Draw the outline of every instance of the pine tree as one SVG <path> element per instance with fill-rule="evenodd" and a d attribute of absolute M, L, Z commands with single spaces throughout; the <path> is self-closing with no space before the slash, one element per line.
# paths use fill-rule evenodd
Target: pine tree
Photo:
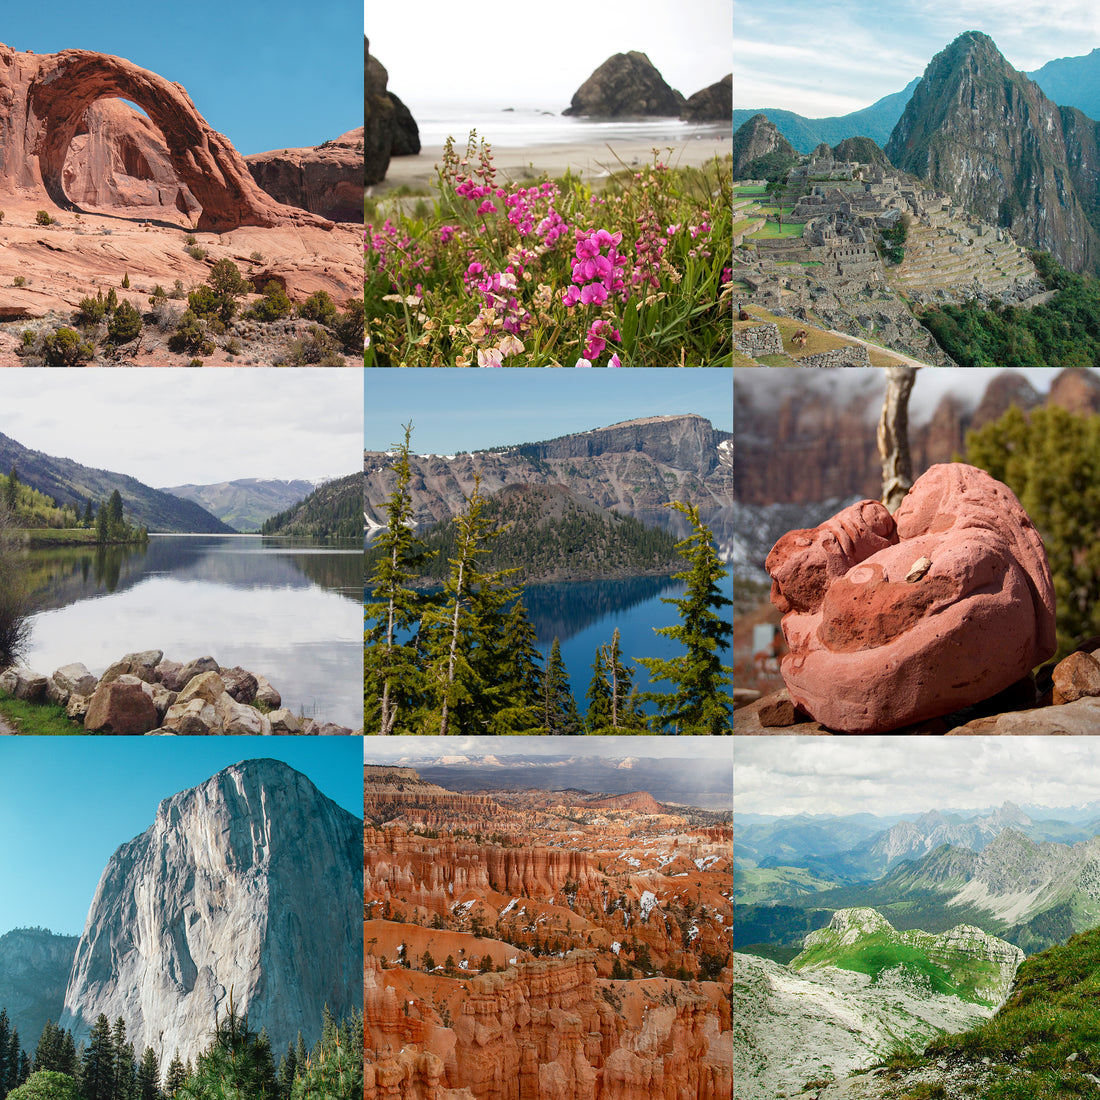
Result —
<path fill-rule="evenodd" d="M 5 1008 L 0 1008 L 0 1100 L 5 1097 L 8 1091 L 13 1087 L 11 1083 L 17 1073 L 17 1064 L 12 1066 L 10 1051 L 11 1025 Z"/>
<path fill-rule="evenodd" d="M 159 1086 L 159 1063 L 155 1052 L 150 1046 L 146 1046 L 140 1063 L 137 1070 L 137 1100 L 163 1100 L 163 1095 Z"/>
<path fill-rule="evenodd" d="M 590 733 L 609 734 L 624 732 L 638 733 L 647 731 L 646 720 L 632 687 L 633 672 L 623 664 L 620 643 L 620 632 L 616 627 L 611 644 L 599 647 L 596 661 L 593 666 L 595 675 L 602 675 L 606 692 L 597 685 L 590 687 L 598 703 L 596 714 L 589 712 L 588 729 Z"/>
<path fill-rule="evenodd" d="M 81 1090 L 86 1100 L 113 1100 L 113 1093 L 115 1077 L 115 1049 L 110 1025 L 104 1013 L 100 1013 L 92 1027 L 88 1045 L 84 1052 L 81 1075 Z"/>
<path fill-rule="evenodd" d="M 61 1069 L 62 1051 L 62 1034 L 52 1020 L 47 1020 L 36 1048 L 33 1066 L 35 1072 L 46 1070 L 60 1072 L 65 1072 Z"/>
<path fill-rule="evenodd" d="M 188 1075 L 181 1060 L 177 1049 L 169 1065 L 165 1080 L 164 1093 L 169 1100 L 182 1088 Z"/>
<path fill-rule="evenodd" d="M 124 538 L 124 517 L 122 500 L 119 490 L 115 489 L 112 493 L 107 505 L 107 523 L 108 537 L 113 540 Z"/>
<path fill-rule="evenodd" d="M 712 533 L 700 519 L 697 506 L 675 501 L 671 506 L 687 516 L 692 525 L 693 534 L 676 545 L 690 568 L 673 576 L 687 583 L 682 598 L 662 598 L 662 602 L 673 603 L 680 611 L 680 624 L 656 629 L 658 633 L 674 638 L 686 647 L 686 654 L 671 659 L 639 658 L 652 679 L 670 681 L 676 689 L 672 693 L 646 692 L 642 697 L 656 703 L 660 714 L 654 721 L 657 726 L 678 734 L 732 734 L 732 696 L 723 689 L 732 683 L 732 669 L 722 664 L 722 652 L 729 648 L 732 635 L 732 617 L 723 618 L 720 610 L 733 602 L 721 594 L 719 582 L 727 573 L 714 547 Z"/>
<path fill-rule="evenodd" d="M 6 482 L 4 501 L 10 511 L 15 512 L 17 504 L 19 479 L 16 466 L 14 462 Z"/>
<path fill-rule="evenodd" d="M 483 677 L 490 684 L 495 676 L 500 682 L 492 686 L 499 692 L 490 708 L 487 733 L 500 735 L 511 734 L 536 735 L 543 732 L 540 723 L 540 710 L 542 679 L 541 657 L 537 648 L 535 631 L 528 618 L 522 599 L 516 599 L 506 613 L 501 634 L 497 636 L 487 621 L 483 634 L 488 644 L 483 647 L 480 662 L 484 666 Z M 493 644 L 498 636 L 499 644 Z"/>
<path fill-rule="evenodd" d="M 91 499 L 89 498 L 85 501 L 85 505 L 82 522 L 85 527 L 90 528 L 94 521 Z"/>
<path fill-rule="evenodd" d="M 413 514 L 410 491 L 411 469 L 409 458 L 412 422 L 404 426 L 404 442 L 398 446 L 394 467 L 396 482 L 387 507 L 387 524 L 376 543 L 381 555 L 369 583 L 371 594 L 365 613 L 366 621 L 375 623 L 365 631 L 364 680 L 365 721 L 368 732 L 386 735 L 416 732 L 406 724 L 422 690 L 416 639 L 400 643 L 400 634 L 414 634 L 425 601 L 408 583 L 424 563 L 424 553 L 410 526 Z"/>
<path fill-rule="evenodd" d="M 280 1062 L 278 1076 L 280 1095 L 285 1098 L 290 1096 L 298 1064 L 293 1044 L 288 1042 L 286 1052 Z"/>
<path fill-rule="evenodd" d="M 604 646 L 598 646 L 592 667 L 593 674 L 585 697 L 588 705 L 585 720 L 586 731 L 590 734 L 609 726 L 611 718 L 611 695 L 606 672 L 606 654 Z"/>
<path fill-rule="evenodd" d="M 106 544 L 109 540 L 110 535 L 109 520 L 107 508 L 105 502 L 100 502 L 98 506 L 96 518 L 96 542 L 99 544 Z"/>
<path fill-rule="evenodd" d="M 276 1095 L 272 1090 L 274 1071 L 269 1044 L 248 1026 L 247 1016 L 237 1015 L 231 994 L 227 1014 L 217 1022 L 212 1043 L 199 1057 L 195 1070 L 177 1094 L 189 1100 L 275 1100 Z"/>
<path fill-rule="evenodd" d="M 504 694 L 499 680 L 501 656 L 498 643 L 504 607 L 518 596 L 518 589 L 507 585 L 506 578 L 516 570 L 484 571 L 480 559 L 487 555 L 493 534 L 485 517 L 479 473 L 465 511 L 456 520 L 456 548 L 440 606 L 427 610 L 421 623 L 429 662 L 428 679 L 433 706 L 426 718 L 428 733 L 447 734 L 487 733 Z"/>
<path fill-rule="evenodd" d="M 136 1068 L 133 1045 L 126 1040 L 126 1026 L 123 1018 L 118 1016 L 111 1035 L 115 1054 L 114 1081 L 111 1100 L 131 1100 L 134 1089 Z"/>
<path fill-rule="evenodd" d="M 544 734 L 575 735 L 583 732 L 582 725 L 570 687 L 567 671 L 562 658 L 559 640 L 555 637 L 552 644 L 550 654 L 544 671 L 541 692 L 541 712 Z"/>

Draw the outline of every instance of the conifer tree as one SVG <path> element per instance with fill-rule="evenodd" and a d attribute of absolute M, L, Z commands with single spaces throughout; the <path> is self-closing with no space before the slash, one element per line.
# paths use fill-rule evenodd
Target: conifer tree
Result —
<path fill-rule="evenodd" d="M 11 1035 L 11 1025 L 5 1008 L 0 1008 L 0 1100 L 5 1096 L 12 1086 L 11 1082 L 17 1073 L 17 1063 L 14 1067 L 11 1063 L 10 1045 Z"/>
<path fill-rule="evenodd" d="M 137 1100 L 163 1100 L 163 1095 L 159 1086 L 159 1063 L 155 1052 L 150 1046 L 146 1046 L 140 1063 L 137 1070 Z"/>
<path fill-rule="evenodd" d="M 585 696 L 588 706 L 585 719 L 585 728 L 588 733 L 592 733 L 601 728 L 605 728 L 611 721 L 611 694 L 606 675 L 606 655 L 603 646 L 598 646 L 592 666 L 593 675 Z"/>
<path fill-rule="evenodd" d="M 62 1050 L 62 1039 L 61 1032 L 51 1020 L 47 1020 L 35 1051 L 33 1070 L 37 1072 L 46 1070 L 61 1072 Z"/>
<path fill-rule="evenodd" d="M 187 1078 L 187 1073 L 181 1060 L 177 1049 L 169 1065 L 165 1080 L 164 1093 L 169 1100 L 181 1089 Z"/>
<path fill-rule="evenodd" d="M 16 466 L 14 462 L 6 482 L 4 499 L 7 506 L 10 511 L 14 512 L 17 505 L 19 480 Z"/>
<path fill-rule="evenodd" d="M 568 674 L 562 658 L 559 640 L 555 637 L 552 644 L 550 654 L 544 671 L 541 694 L 541 711 L 544 734 L 575 735 L 582 732 L 582 726 L 570 688 Z"/>
<path fill-rule="evenodd" d="M 687 586 L 682 598 L 662 598 L 662 602 L 671 603 L 679 608 L 680 622 L 675 626 L 656 628 L 657 632 L 678 640 L 687 649 L 683 655 L 671 659 L 640 658 L 639 662 L 648 670 L 651 680 L 668 680 L 675 686 L 672 693 L 646 692 L 642 697 L 656 703 L 659 713 L 654 724 L 668 731 L 681 734 L 732 734 L 732 695 L 723 690 L 732 683 L 732 669 L 722 664 L 723 651 L 729 649 L 732 635 L 732 615 L 722 615 L 722 608 L 732 606 L 732 601 L 721 594 L 719 582 L 727 574 L 714 546 L 712 533 L 700 519 L 697 506 L 674 501 L 671 506 L 687 516 L 693 528 L 693 534 L 676 546 L 689 565 L 687 569 L 674 575 L 675 579 L 685 580 Z"/>
<path fill-rule="evenodd" d="M 596 704 L 595 714 L 590 710 L 588 717 L 588 733 L 646 732 L 646 717 L 641 709 L 632 685 L 633 672 L 623 664 L 620 643 L 620 632 L 616 627 L 611 644 L 599 647 L 593 667 L 595 677 L 602 677 L 603 687 L 594 683 L 589 690 Z"/>
<path fill-rule="evenodd" d="M 112 1040 L 115 1055 L 114 1078 L 112 1093 L 112 1100 L 131 1100 L 134 1089 L 136 1068 L 133 1045 L 127 1041 L 125 1021 L 121 1015 L 116 1019 L 112 1032 Z"/>
<path fill-rule="evenodd" d="M 88 1045 L 84 1052 L 81 1075 L 81 1090 L 86 1100 L 113 1100 L 113 1092 L 115 1076 L 115 1049 L 110 1025 L 104 1013 L 100 1013 L 92 1027 Z"/>
<path fill-rule="evenodd" d="M 496 636 L 490 622 L 485 623 L 485 633 L 488 643 L 483 649 L 481 662 L 488 666 L 482 676 L 491 683 L 494 673 L 499 679 L 499 698 L 490 706 L 488 733 L 537 735 L 542 732 L 539 715 L 542 683 L 541 657 L 537 648 L 535 631 L 527 616 L 523 600 L 518 598 L 511 605 L 504 618 L 499 644 L 492 644 Z"/>
<path fill-rule="evenodd" d="M 212 1043 L 199 1057 L 194 1071 L 177 1094 L 189 1100 L 276 1100 L 271 1085 L 274 1074 L 269 1043 L 248 1026 L 247 1016 L 237 1015 L 231 994 L 227 1014 L 217 1022 Z"/>
<path fill-rule="evenodd" d="M 424 556 L 410 526 L 413 514 L 409 487 L 411 479 L 410 440 L 413 425 L 410 421 L 404 428 L 404 442 L 398 446 L 394 469 L 396 477 L 394 489 L 387 506 L 387 525 L 380 535 L 377 544 L 381 553 L 369 585 L 372 590 L 365 617 L 374 624 L 365 631 L 364 680 L 365 723 L 368 732 L 386 735 L 415 732 L 407 723 L 422 690 L 418 653 L 415 639 L 400 643 L 399 634 L 414 634 L 423 609 L 424 600 L 408 583 L 423 562 Z"/>

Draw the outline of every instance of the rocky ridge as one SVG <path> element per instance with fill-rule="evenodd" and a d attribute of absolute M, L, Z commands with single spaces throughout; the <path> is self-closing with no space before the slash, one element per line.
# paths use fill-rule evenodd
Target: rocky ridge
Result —
<path fill-rule="evenodd" d="M 0 672 L 0 689 L 13 698 L 34 702 L 49 702 L 65 708 L 70 719 L 89 733 L 127 735 L 350 735 L 350 728 L 303 718 L 281 706 L 281 696 L 265 678 L 238 666 L 222 669 L 211 656 L 184 663 L 165 659 L 162 650 L 128 653 L 106 669 L 98 679 L 81 662 L 68 663 L 47 676 L 25 667 L 13 667 Z"/>
<path fill-rule="evenodd" d="M 570 106 L 561 113 L 567 116 L 584 116 L 607 117 L 652 116 L 678 117 L 685 104 L 684 98 L 680 92 L 669 87 L 645 53 L 630 51 L 612 55 L 594 71 L 573 95 Z"/>
<path fill-rule="evenodd" d="M 63 1000 L 78 941 L 76 936 L 56 934 L 40 928 L 19 928 L 0 935 L 0 1008 L 6 1009 L 11 1026 L 19 1032 L 24 1048 L 29 1049 L 37 1040 L 48 1020 L 56 1020 Z"/>
<path fill-rule="evenodd" d="M 984 221 L 1011 229 L 1016 237 L 1030 246 L 1051 252 L 1062 265 L 1078 272 L 1095 268 L 1098 252 L 1097 232 L 1088 215 L 1100 190 L 1100 154 L 1095 123 L 1073 107 L 1058 107 L 1031 81 L 1008 64 L 988 36 L 972 30 L 961 35 L 930 62 L 886 145 L 885 154 L 895 165 L 952 194 L 955 201 L 977 212 Z"/>
<path fill-rule="evenodd" d="M 174 1052 L 191 1061 L 208 1043 L 213 1019 L 227 1009 L 231 991 L 236 1009 L 267 1030 L 274 1050 L 282 1049 L 298 1035 L 317 1037 L 325 1005 L 337 1019 L 362 1005 L 362 987 L 356 914 L 361 903 L 359 856 L 362 822 L 319 793 L 306 777 L 277 760 L 252 760 L 229 766 L 201 785 L 161 801 L 153 825 L 114 853 L 101 876 L 77 950 L 59 1024 L 72 1030 L 76 1040 L 86 1039 L 97 1015 L 122 1016 L 135 1047 L 153 1046 L 163 1064 Z"/>
<path fill-rule="evenodd" d="M 601 506 L 649 522 L 668 511 L 661 506 L 674 499 L 697 504 L 721 543 L 726 529 L 724 511 L 732 502 L 732 450 L 730 433 L 717 430 L 702 416 L 688 415 L 642 418 L 551 440 L 454 456 L 410 455 L 413 515 L 418 525 L 450 518 L 463 510 L 466 496 L 473 491 L 475 473 L 480 472 L 482 495 L 492 494 L 512 483 L 561 485 Z M 364 505 L 368 526 L 386 522 L 386 505 L 395 484 L 392 453 L 364 450 Z"/>
<path fill-rule="evenodd" d="M 754 163 L 776 154 L 794 161 L 798 159 L 798 154 L 766 114 L 759 113 L 746 120 L 734 133 L 732 143 L 733 167 L 733 179 L 747 178 L 756 175 Z"/>

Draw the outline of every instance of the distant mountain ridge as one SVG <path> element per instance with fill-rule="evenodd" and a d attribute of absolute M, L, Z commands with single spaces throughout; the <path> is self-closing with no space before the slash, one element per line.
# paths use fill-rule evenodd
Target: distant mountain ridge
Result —
<path fill-rule="evenodd" d="M 480 474 L 482 495 L 490 495 L 511 484 L 558 484 L 606 509 L 632 516 L 647 524 L 660 523 L 682 536 L 684 518 L 662 506 L 678 499 L 697 504 L 721 545 L 732 536 L 732 434 L 713 427 L 709 420 L 697 414 L 645 417 L 545 440 L 450 456 L 410 455 L 413 516 L 419 525 L 451 518 L 464 509 L 466 496 L 473 492 L 475 474 Z M 386 452 L 364 451 L 364 509 L 369 527 L 386 523 L 386 504 L 394 488 L 393 455 Z"/>
<path fill-rule="evenodd" d="M 108 499 L 116 488 L 121 494 L 126 521 L 136 526 L 145 526 L 152 532 L 181 533 L 234 533 L 234 529 L 197 504 L 149 486 L 128 475 L 88 467 L 67 458 L 60 458 L 27 448 L 10 437 L 0 434 L 0 470 L 7 474 L 14 465 L 22 482 L 52 497 L 61 505 L 72 504 L 82 515 L 86 500 L 94 504 Z"/>
<path fill-rule="evenodd" d="M 163 491 L 198 504 L 239 532 L 258 531 L 265 520 L 271 516 L 299 502 L 317 487 L 317 482 L 300 479 L 288 480 L 249 478 L 206 484 L 187 484 L 162 488 Z"/>
<path fill-rule="evenodd" d="M 362 505 L 362 480 L 360 474 L 356 473 L 325 482 L 287 508 L 266 518 L 259 528 L 266 535 L 286 535 L 317 538 L 360 538 L 363 530 Z"/>
<path fill-rule="evenodd" d="M 31 1052 L 47 1021 L 58 1019 L 79 937 L 54 933 L 42 928 L 18 928 L 0 935 L 0 1008 L 6 1008 L 11 1025 L 18 1031 L 23 1048 Z"/>

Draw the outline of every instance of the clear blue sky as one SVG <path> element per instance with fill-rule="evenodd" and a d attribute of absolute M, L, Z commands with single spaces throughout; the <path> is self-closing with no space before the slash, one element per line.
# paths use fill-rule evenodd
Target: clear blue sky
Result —
<path fill-rule="evenodd" d="M 118 55 L 182 85 L 210 126 L 228 136 L 242 154 L 317 144 L 362 125 L 362 20 L 357 4 L 348 0 L 311 0 L 307 3 L 289 3 L 284 0 L 189 0 L 183 3 L 153 3 L 118 0 L 108 5 L 60 0 L 45 5 L 4 3 L 0 41 L 20 52 L 51 53 L 72 47 Z"/>
<path fill-rule="evenodd" d="M 611 370 L 505 369 L 441 369 L 367 371 L 364 388 L 366 450 L 387 450 L 403 438 L 402 425 L 411 419 L 414 426 L 411 444 L 414 452 L 445 454 L 548 439 L 644 416 L 693 413 L 706 417 L 718 429 L 732 431 L 733 372 L 725 369 L 668 369 L 650 368 Z"/>
<path fill-rule="evenodd" d="M 1034 71 L 1055 58 L 1083 56 L 1100 46 L 1100 7 L 1087 3 L 1041 3 L 1036 0 L 956 0 L 949 4 L 930 4 L 922 0 L 832 0 L 811 4 L 804 0 L 772 0 L 767 5 L 747 0 L 734 0 L 734 106 L 739 109 L 782 108 L 810 117 L 828 117 L 862 109 L 886 95 L 902 90 L 913 78 L 921 76 L 930 60 L 962 33 L 973 29 L 989 35 L 1012 66 L 1021 71 Z"/>
<path fill-rule="evenodd" d="M 59 933 L 80 934 L 103 867 L 116 849 L 151 826 L 160 800 L 204 782 L 223 768 L 244 759 L 265 757 L 281 760 L 310 778 L 318 790 L 360 818 L 362 814 L 362 747 L 361 738 L 271 738 L 9 737 L 0 741 L 0 934 L 17 927 L 40 925 Z"/>

